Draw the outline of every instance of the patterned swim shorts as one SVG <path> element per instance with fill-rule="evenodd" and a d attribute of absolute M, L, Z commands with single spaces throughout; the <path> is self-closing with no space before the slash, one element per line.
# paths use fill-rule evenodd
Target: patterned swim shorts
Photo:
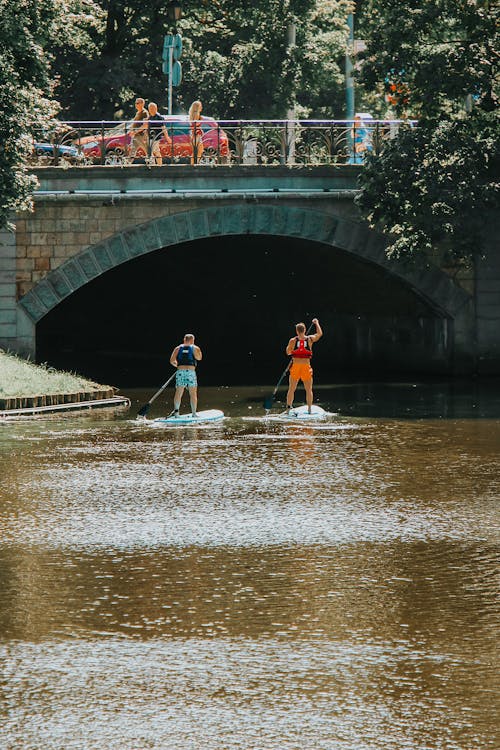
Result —
<path fill-rule="evenodd" d="M 193 370 L 177 370 L 176 375 L 176 387 L 197 387 L 197 381 L 196 372 Z"/>

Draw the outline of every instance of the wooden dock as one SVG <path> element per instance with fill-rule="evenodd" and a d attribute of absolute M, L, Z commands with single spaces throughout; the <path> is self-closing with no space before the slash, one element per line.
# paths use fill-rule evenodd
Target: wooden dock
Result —
<path fill-rule="evenodd" d="M 71 393 L 44 395 L 37 395 L 29 397 L 22 397 L 0 398 L 0 418 L 31 416 L 40 414 L 61 413 L 100 408 L 112 407 L 130 408 L 130 400 L 125 397 L 115 395 L 114 388 L 106 389 L 83 391 Z"/>

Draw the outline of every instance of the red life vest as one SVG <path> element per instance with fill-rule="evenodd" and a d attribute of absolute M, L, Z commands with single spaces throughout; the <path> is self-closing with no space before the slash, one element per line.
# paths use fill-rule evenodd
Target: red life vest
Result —
<path fill-rule="evenodd" d="M 310 359 L 312 356 L 312 352 L 308 337 L 302 340 L 297 337 L 295 340 L 295 347 L 291 354 L 292 358 L 306 359 Z"/>

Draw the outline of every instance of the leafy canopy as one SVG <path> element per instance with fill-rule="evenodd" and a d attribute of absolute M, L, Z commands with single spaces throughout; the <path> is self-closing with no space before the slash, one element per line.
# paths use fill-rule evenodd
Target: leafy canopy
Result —
<path fill-rule="evenodd" d="M 482 226 L 485 211 L 498 207 L 498 171 L 499 163 L 497 101 L 498 69 L 498 9 L 489 3 L 470 0 L 423 0 L 417 4 L 409 0 L 372 0 L 363 4 L 362 27 L 367 43 L 362 65 L 361 79 L 364 86 L 395 94 L 391 101 L 394 117 L 419 117 L 418 128 L 401 128 L 398 137 L 387 145 L 381 156 L 369 158 L 360 179 L 362 190 L 357 202 L 371 224 L 391 235 L 390 256 L 415 258 L 438 245 L 449 258 L 467 260 L 480 251 Z"/>
<path fill-rule="evenodd" d="M 348 0 L 254 0 L 251 4 L 235 0 L 183 0 L 183 17 L 176 28 L 183 36 L 183 82 L 175 91 L 177 109 L 186 111 L 193 99 L 202 99 L 205 112 L 221 119 L 284 117 L 293 103 L 302 116 L 329 117 L 342 115 L 344 98 L 343 65 L 347 33 L 346 18 L 354 4 Z M 103 14 L 92 35 L 88 47 L 69 51 L 60 44 L 55 51 L 55 64 L 60 80 L 57 91 L 65 116 L 76 119 L 103 119 L 128 116 L 136 95 L 158 102 L 160 109 L 165 108 L 167 79 L 160 69 L 164 33 L 173 30 L 167 18 L 167 1 L 160 0 L 97 0 Z M 295 21 L 297 34 L 295 47 L 287 45 L 287 26 Z"/>
<path fill-rule="evenodd" d="M 0 226 L 8 225 L 10 212 L 25 210 L 31 207 L 31 194 L 36 185 L 36 179 L 26 171 L 24 164 L 33 146 L 33 141 L 45 129 L 49 129 L 51 120 L 57 109 L 57 103 L 53 98 L 54 81 L 51 71 L 51 57 L 48 51 L 56 39 L 59 44 L 74 46 L 85 41 L 84 29 L 94 22 L 94 15 L 97 9 L 90 0 L 39 0 L 35 3 L 30 0 L 17 0 L 16 4 L 8 0 L 0 0 L 0 84 L 4 106 L 0 110 Z"/>

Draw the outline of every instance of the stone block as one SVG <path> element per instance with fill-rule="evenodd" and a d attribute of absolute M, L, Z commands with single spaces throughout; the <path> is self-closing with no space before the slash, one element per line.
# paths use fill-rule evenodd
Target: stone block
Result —
<path fill-rule="evenodd" d="M 16 228 L 16 236 L 20 233 L 25 233 L 26 231 L 26 219 L 18 217 L 15 222 Z"/>
<path fill-rule="evenodd" d="M 60 299 L 62 299 L 69 295 L 73 291 L 67 279 L 62 271 L 59 269 L 52 273 L 50 279 L 52 285 L 56 293 Z"/>
<path fill-rule="evenodd" d="M 0 340 L 2 348 L 10 348 L 8 339 L 15 339 L 17 331 L 15 323 L 2 323 L 0 320 Z"/>
<path fill-rule="evenodd" d="M 96 260 L 93 255 L 92 250 L 89 249 L 88 251 L 81 253 L 78 257 L 78 261 L 79 265 L 83 272 L 87 280 L 90 280 L 101 274 L 101 272 Z"/>
<path fill-rule="evenodd" d="M 77 260 L 75 259 L 66 262 L 61 268 L 73 289 L 77 289 L 83 285 L 87 280 Z"/>
<path fill-rule="evenodd" d="M 16 299 L 19 299 L 28 293 L 33 287 L 33 283 L 29 280 L 21 280 L 16 285 Z"/>
<path fill-rule="evenodd" d="M 48 311 L 53 307 L 59 302 L 59 298 L 54 289 L 47 280 L 40 280 L 36 288 L 36 295 L 38 299 L 44 306 Z"/>
<path fill-rule="evenodd" d="M 212 208 L 208 211 L 206 213 L 208 227 L 208 231 L 209 235 L 216 236 L 222 234 L 223 228 L 223 215 L 222 208 L 216 207 L 218 208 Z"/>
<path fill-rule="evenodd" d="M 16 259 L 13 254 L 11 257 L 10 255 L 3 257 L 0 254 L 0 274 L 9 271 L 14 271 L 16 267 Z"/>
<path fill-rule="evenodd" d="M 37 271 L 46 271 L 46 272 L 50 270 L 50 258 L 46 257 L 35 258 L 35 264 L 34 269 Z"/>
<path fill-rule="evenodd" d="M 56 244 L 56 232 L 33 232 L 31 236 L 31 244 L 36 246 L 39 245 Z"/>
<path fill-rule="evenodd" d="M 126 261 L 130 256 L 125 245 L 122 240 L 122 235 L 117 235 L 108 240 L 107 246 L 108 251 L 113 260 L 116 265 L 120 264 Z"/>
<path fill-rule="evenodd" d="M 35 285 L 47 276 L 47 272 L 43 271 L 33 271 L 31 275 L 31 278 L 34 285 Z"/>
<path fill-rule="evenodd" d="M 30 240 L 30 236 L 27 232 L 23 231 L 16 230 L 15 240 L 17 248 L 21 245 L 25 245 L 29 244 Z"/>
<path fill-rule="evenodd" d="M 27 246 L 25 245 L 18 245 L 16 249 L 16 257 L 19 258 L 26 258 L 27 256 Z"/>
<path fill-rule="evenodd" d="M 4 300 L 5 298 L 9 298 L 13 296 L 15 292 L 15 286 L 16 284 L 15 279 L 13 279 L 7 283 L 0 283 L 0 299 Z"/>
<path fill-rule="evenodd" d="M 297 207 L 293 207 L 288 210 L 287 215 L 287 234 L 290 236 L 300 236 L 302 232 L 302 228 L 304 220 L 304 215 L 302 210 Z"/>
<path fill-rule="evenodd" d="M 35 322 L 44 316 L 48 309 L 42 304 L 33 291 L 29 291 L 25 296 L 21 298 L 20 303 L 22 307 L 30 318 Z"/>
<path fill-rule="evenodd" d="M 124 244 L 130 257 L 133 257 L 141 255 L 145 253 L 145 248 L 143 242 L 143 238 L 141 230 L 138 228 L 133 228 L 123 232 L 121 235 Z"/>
<path fill-rule="evenodd" d="M 105 271 L 113 267 L 113 263 L 110 257 L 104 244 L 100 244 L 92 248 L 92 252 L 100 270 Z"/>
<path fill-rule="evenodd" d="M 28 258 L 35 258 L 40 257 L 41 252 L 41 248 L 38 246 L 29 245 L 27 249 L 26 256 Z"/>
<path fill-rule="evenodd" d="M 0 306 L 0 324 L 5 325 L 12 324 L 16 323 L 17 314 L 15 308 L 11 305 L 9 308 Z"/>
<path fill-rule="evenodd" d="M 149 251 L 155 250 L 161 247 L 161 241 L 159 237 L 155 223 L 154 222 L 146 224 L 141 227 L 142 240 L 145 248 Z"/>
<path fill-rule="evenodd" d="M 266 206 L 262 205 L 256 207 L 254 215 L 253 228 L 252 234 L 268 234 L 272 226 L 273 212 L 272 206 Z"/>
<path fill-rule="evenodd" d="M 49 258 L 53 257 L 54 253 L 54 246 L 52 245 L 47 245 L 47 246 L 40 248 L 40 258 Z"/>
<path fill-rule="evenodd" d="M 189 227 L 188 215 L 184 213 L 176 214 L 172 219 L 174 224 L 176 236 L 178 242 L 182 242 L 189 241 L 191 238 L 190 225 Z"/>
<path fill-rule="evenodd" d="M 244 233 L 242 218 L 241 214 L 237 206 L 226 206 L 223 210 L 223 222 L 225 234 L 236 235 Z M 269 216 L 272 217 L 272 212 Z"/>
<path fill-rule="evenodd" d="M 201 211 L 195 211 L 190 214 L 191 238 L 199 238 L 206 237 L 208 233 L 206 218 L 205 212 Z"/>
<path fill-rule="evenodd" d="M 17 272 L 31 272 L 34 268 L 34 260 L 31 258 L 17 258 L 16 268 Z"/>

